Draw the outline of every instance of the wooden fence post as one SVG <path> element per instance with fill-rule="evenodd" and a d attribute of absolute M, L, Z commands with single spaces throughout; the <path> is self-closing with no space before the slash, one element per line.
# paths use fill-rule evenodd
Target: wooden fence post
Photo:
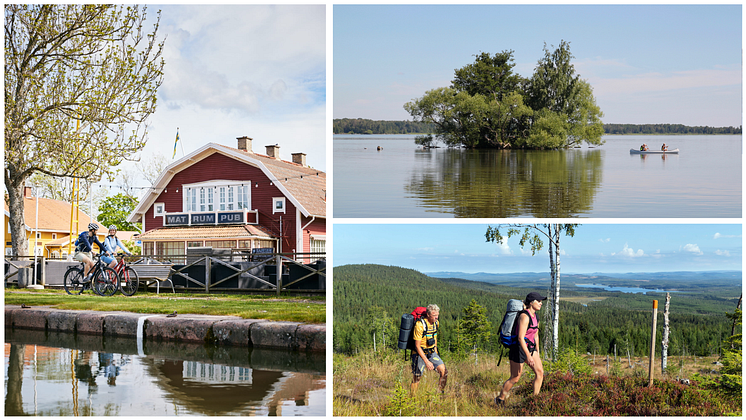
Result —
<path fill-rule="evenodd" d="M 655 349 L 656 333 L 657 315 L 658 301 L 654 299 L 653 304 L 652 332 L 651 339 L 651 343 L 649 367 L 649 380 L 648 387 L 652 386 L 653 382 L 654 361 Z"/>

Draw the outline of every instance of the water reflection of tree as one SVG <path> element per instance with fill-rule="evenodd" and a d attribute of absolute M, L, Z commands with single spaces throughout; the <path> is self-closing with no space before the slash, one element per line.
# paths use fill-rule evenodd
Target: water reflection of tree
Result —
<path fill-rule="evenodd" d="M 10 347 L 6 384 L 5 416 L 17 416 L 26 415 L 23 411 L 22 390 L 22 385 L 24 361 L 25 345 L 21 344 L 11 344 Z"/>
<path fill-rule="evenodd" d="M 405 185 L 405 191 L 421 202 L 421 206 L 435 212 L 452 213 L 457 217 L 482 218 L 530 216 L 535 217 L 573 217 L 591 211 L 594 199 L 602 180 L 602 158 L 600 150 L 581 151 L 577 150 L 561 151 L 550 151 L 442 150 L 438 151 L 416 151 L 416 160 L 430 160 L 428 168 L 412 175 L 409 185 Z"/>

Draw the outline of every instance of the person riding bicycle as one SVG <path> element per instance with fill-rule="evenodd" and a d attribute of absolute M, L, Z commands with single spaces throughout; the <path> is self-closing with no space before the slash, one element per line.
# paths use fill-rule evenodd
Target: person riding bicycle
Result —
<path fill-rule="evenodd" d="M 90 273 L 93 267 L 92 252 L 93 250 L 92 245 L 95 243 L 99 248 L 102 253 L 106 252 L 104 244 L 100 242 L 96 235 L 96 231 L 98 230 L 98 225 L 94 223 L 90 223 L 88 226 L 88 231 L 81 232 L 75 243 L 76 245 L 75 253 L 73 259 L 84 264 L 84 282 L 90 281 Z"/>
<path fill-rule="evenodd" d="M 117 248 L 119 248 L 128 255 L 133 255 L 127 249 L 120 239 L 116 237 L 117 228 L 115 225 L 109 226 L 109 232 L 108 236 L 104 239 L 104 245 L 105 249 L 109 255 L 100 257 L 110 268 L 114 269 L 117 265 L 117 261 L 114 256 L 116 253 Z"/>

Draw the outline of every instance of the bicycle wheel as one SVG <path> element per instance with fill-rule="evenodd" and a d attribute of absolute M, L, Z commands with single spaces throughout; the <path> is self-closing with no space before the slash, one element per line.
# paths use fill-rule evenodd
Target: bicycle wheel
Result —
<path fill-rule="evenodd" d="M 130 267 L 126 267 L 122 274 L 120 278 L 120 289 L 122 293 L 127 296 L 132 296 L 137 292 L 139 285 L 139 278 L 137 273 L 134 269 Z"/>
<path fill-rule="evenodd" d="M 93 290 L 98 294 L 102 296 L 111 296 L 117 292 L 119 287 L 119 283 L 118 276 L 114 270 L 108 267 L 100 267 L 93 280 Z"/>
<path fill-rule="evenodd" d="M 84 289 L 83 277 L 83 272 L 80 268 L 76 267 L 71 267 L 65 274 L 63 282 L 64 288 L 67 293 L 71 295 L 78 295 L 82 293 Z"/>

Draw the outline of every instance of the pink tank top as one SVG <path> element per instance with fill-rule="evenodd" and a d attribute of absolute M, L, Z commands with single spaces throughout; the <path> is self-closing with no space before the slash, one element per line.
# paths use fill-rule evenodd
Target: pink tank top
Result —
<path fill-rule="evenodd" d="M 534 312 L 533 316 L 529 313 L 531 320 L 530 327 L 527 329 L 525 337 L 526 338 L 533 343 L 536 344 L 535 337 L 537 333 L 538 329 L 538 321 Z M 535 327 L 536 328 L 531 328 L 531 327 Z"/>

